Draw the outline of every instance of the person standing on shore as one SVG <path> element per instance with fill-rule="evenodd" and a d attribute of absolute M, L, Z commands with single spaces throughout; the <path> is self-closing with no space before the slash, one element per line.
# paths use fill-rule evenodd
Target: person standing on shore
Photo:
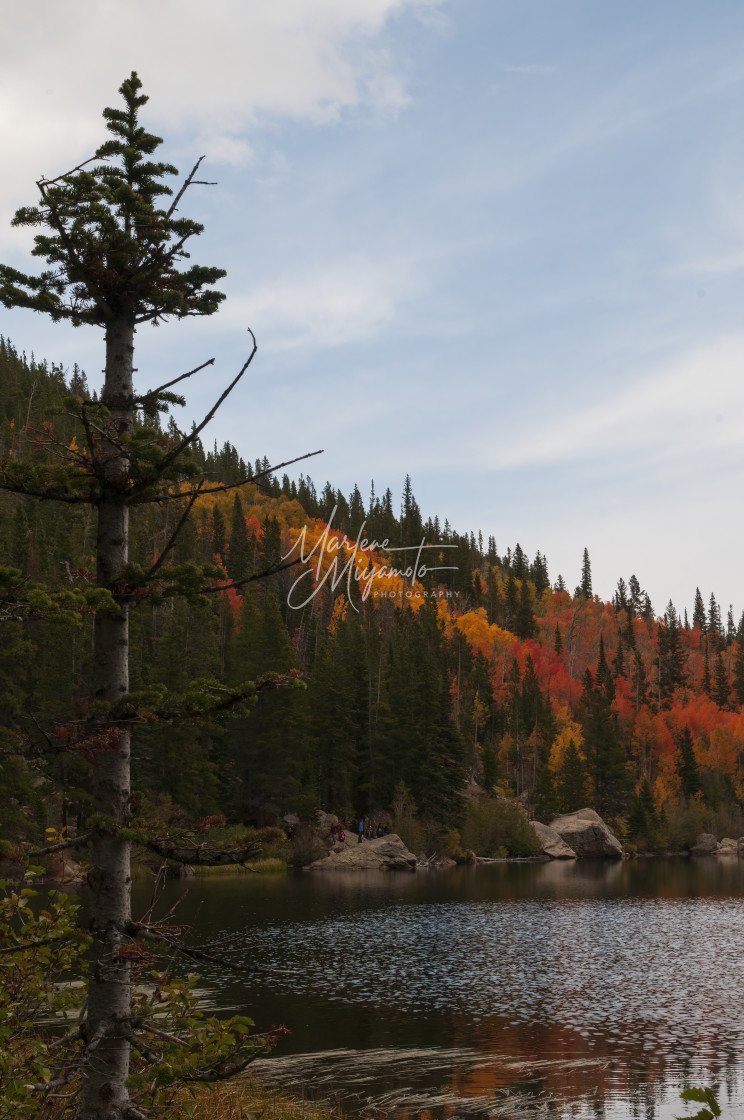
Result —
<path fill-rule="evenodd" d="M 358 842 L 360 845 L 363 841 L 364 835 L 364 820 L 363 818 L 359 820 L 358 831 Z"/>

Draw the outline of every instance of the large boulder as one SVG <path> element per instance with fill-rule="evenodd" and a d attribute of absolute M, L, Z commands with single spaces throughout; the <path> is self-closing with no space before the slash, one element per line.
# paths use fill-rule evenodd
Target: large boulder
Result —
<path fill-rule="evenodd" d="M 585 808 L 570 814 L 565 814 L 551 821 L 550 827 L 575 853 L 578 859 L 591 858 L 622 858 L 623 852 L 621 844 L 598 814 L 593 809 Z"/>
<path fill-rule="evenodd" d="M 416 870 L 417 857 L 410 852 L 399 837 L 393 833 L 383 837 L 363 841 L 360 845 L 356 838 L 348 840 L 343 845 L 339 845 L 325 858 L 317 860 L 309 865 L 309 870 L 351 871 L 362 870 Z"/>
<path fill-rule="evenodd" d="M 695 856 L 707 856 L 715 854 L 718 849 L 718 841 L 714 835 L 706 832 L 701 832 L 697 837 L 695 843 L 691 849 L 691 854 Z"/>
<path fill-rule="evenodd" d="M 720 856 L 729 856 L 738 857 L 738 841 L 733 838 L 723 838 L 721 841 L 716 854 Z"/>
<path fill-rule="evenodd" d="M 543 853 L 554 859 L 577 859 L 576 853 L 562 838 L 559 833 L 552 828 L 541 823 L 533 821 L 532 826 L 539 838 Z"/>

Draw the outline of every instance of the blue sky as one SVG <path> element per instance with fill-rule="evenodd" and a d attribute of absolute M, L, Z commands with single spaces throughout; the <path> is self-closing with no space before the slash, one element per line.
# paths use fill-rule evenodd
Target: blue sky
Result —
<path fill-rule="evenodd" d="M 628 5 L 560 0 L 218 0 L 209 11 L 194 0 L 130 1 L 127 26 L 111 36 L 123 9 L 114 1 L 41 3 L 9 16 L 0 86 L 6 170 L 0 189 L 0 250 L 7 263 L 24 264 L 29 235 L 7 228 L 13 208 L 34 198 L 34 180 L 84 159 L 102 138 L 100 112 L 130 69 L 137 68 L 151 97 L 146 122 L 167 139 L 167 155 L 186 171 L 203 151 L 215 187 L 195 189 L 186 210 L 207 225 L 193 256 L 228 269 L 225 309 L 212 320 L 143 331 L 136 360 L 144 383 L 153 384 L 215 354 L 217 371 L 191 394 L 186 423 L 243 359 L 248 324 L 258 335 L 259 352 L 248 382 L 214 424 L 211 437 L 276 461 L 323 446 L 308 470 L 319 485 L 399 490 L 407 470 L 423 512 L 495 536 L 500 550 L 515 544 L 547 554 L 551 577 L 578 583 L 583 547 L 590 549 L 595 591 L 605 598 L 634 571 L 660 613 L 671 596 L 680 611 L 691 608 L 695 587 L 743 610 L 741 500 L 744 476 L 744 6 L 731 2 Z M 85 367 L 94 384 L 102 362 L 100 338 L 16 312 L 3 314 L 0 330 L 29 352 Z"/>

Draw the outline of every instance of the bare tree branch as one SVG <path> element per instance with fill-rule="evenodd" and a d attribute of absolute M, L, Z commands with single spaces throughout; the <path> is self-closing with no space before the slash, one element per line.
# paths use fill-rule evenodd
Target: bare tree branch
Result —
<path fill-rule="evenodd" d="M 173 548 L 180 533 L 188 521 L 191 510 L 198 499 L 201 491 L 202 483 L 199 483 L 189 496 L 187 506 L 174 529 L 171 535 L 157 559 L 146 574 L 134 584 L 129 585 L 128 589 L 130 593 L 136 588 L 143 586 L 152 581 Z"/>
<path fill-rule="evenodd" d="M 191 370 L 152 390 L 149 390 L 141 396 L 134 397 L 135 403 L 142 403 L 155 397 L 160 393 L 183 380 L 188 378 L 210 365 L 214 364 L 216 358 L 213 357 Z"/>
<path fill-rule="evenodd" d="M 293 969 L 279 969 L 256 964 L 251 965 L 237 964 L 221 956 L 206 952 L 200 949 L 186 946 L 176 938 L 163 931 L 159 931 L 157 926 L 146 927 L 131 921 L 124 931 L 134 938 L 140 938 L 152 942 L 166 944 L 176 952 L 195 961 L 203 961 L 216 964 L 231 971 L 246 974 L 296 975 L 299 970 Z"/>
<path fill-rule="evenodd" d="M 190 185 L 217 185 L 213 182 L 198 181 L 193 178 L 205 157 L 204 155 L 199 158 L 176 195 L 170 207 L 167 212 L 166 217 L 170 219 L 176 210 L 178 204 Z"/>
<path fill-rule="evenodd" d="M 27 850 L 25 853 L 28 857 L 41 857 L 45 855 L 54 853 L 65 849 L 85 846 L 89 841 L 91 837 L 91 833 L 83 833 L 78 836 L 50 844 L 40 849 Z"/>
<path fill-rule="evenodd" d="M 323 449 L 314 451 L 274 465 L 255 475 L 247 476 L 235 483 L 218 485 L 202 488 L 200 496 L 215 493 L 229 491 L 262 480 L 283 467 L 296 463 L 323 453 Z M 169 501 L 182 500 L 186 496 L 181 493 L 169 493 L 154 497 L 150 496 L 138 497 L 138 491 L 132 491 L 136 495 L 128 500 L 128 504 L 132 505 L 145 504 L 162 504 Z"/>
<path fill-rule="evenodd" d="M 164 469 L 180 456 L 182 452 L 196 440 L 203 429 L 207 426 L 223 403 L 240 381 L 251 363 L 257 351 L 257 343 L 252 330 L 248 328 L 253 344 L 251 353 L 235 377 L 199 424 L 195 427 L 191 433 L 187 436 L 161 460 L 160 469 Z"/>
<path fill-rule="evenodd" d="M 41 501 L 55 501 L 70 504 L 90 504 L 90 498 L 80 495 L 74 495 L 46 490 L 39 490 L 28 487 L 18 480 L 9 479 L 4 469 L 0 468 L 2 475 L 0 479 L 0 490 L 21 494 L 36 498 Z"/>
<path fill-rule="evenodd" d="M 71 941 L 75 939 L 72 935 L 66 934 L 43 938 L 30 940 L 30 941 L 0 948 L 0 955 L 7 955 L 25 951 L 47 945 Z"/>
<path fill-rule="evenodd" d="M 94 155 L 81 163 L 69 171 L 60 175 L 53 179 L 49 179 L 43 176 L 37 182 L 37 186 L 44 187 L 57 183 L 80 170 L 88 164 L 97 160 L 103 162 L 107 162 L 107 157 Z"/>
<path fill-rule="evenodd" d="M 296 566 L 302 562 L 301 557 L 284 564 L 275 564 L 266 569 L 247 577 L 225 583 L 216 584 L 203 590 L 203 594 L 215 593 L 232 589 L 236 589 L 252 582 L 268 577 Z"/>
<path fill-rule="evenodd" d="M 266 1051 L 261 1048 L 240 1062 L 227 1066 L 223 1065 L 195 1071 L 194 1073 L 183 1075 L 182 1082 L 207 1082 L 212 1083 L 231 1079 L 241 1073 L 253 1062 L 265 1055 Z"/>

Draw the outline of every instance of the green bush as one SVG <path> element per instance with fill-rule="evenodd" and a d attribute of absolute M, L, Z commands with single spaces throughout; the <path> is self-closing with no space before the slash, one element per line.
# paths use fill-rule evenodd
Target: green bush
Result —
<path fill-rule="evenodd" d="M 489 798 L 468 806 L 462 833 L 462 843 L 464 848 L 473 850 L 477 855 L 490 858 L 525 857 L 539 854 L 541 850 L 540 842 L 535 832 L 518 806 L 508 801 L 493 798 Z"/>

